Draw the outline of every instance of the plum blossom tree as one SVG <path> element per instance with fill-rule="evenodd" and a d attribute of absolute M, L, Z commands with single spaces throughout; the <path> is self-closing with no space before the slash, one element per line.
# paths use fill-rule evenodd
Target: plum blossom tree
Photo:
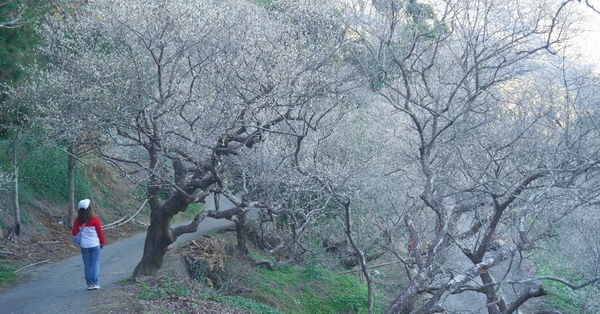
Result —
<path fill-rule="evenodd" d="M 405 200 L 395 204 L 392 208 L 403 208 L 399 213 L 408 235 L 396 242 L 407 243 L 406 237 L 416 244 L 408 251 L 418 270 L 407 286 L 391 304 L 388 313 L 408 312 L 425 313 L 446 309 L 451 295 L 475 291 L 471 304 L 479 295 L 484 296 L 477 305 L 486 307 L 489 313 L 511 313 L 529 299 L 547 294 L 543 286 L 515 288 L 516 294 L 509 298 L 502 293 L 502 280 L 496 280 L 491 269 L 528 247 L 527 238 L 510 238 L 517 225 L 510 219 L 518 213 L 522 215 L 524 224 L 530 224 L 531 208 L 551 199 L 544 193 L 555 195 L 569 191 L 570 182 L 584 179 L 597 171 L 598 152 L 594 145 L 571 145 L 592 141 L 596 130 L 583 113 L 572 116 L 583 129 L 576 134 L 547 122 L 557 108 L 546 105 L 547 97 L 519 84 L 531 78 L 525 74 L 544 69 L 546 64 L 534 60 L 553 60 L 552 46 L 561 41 L 569 24 L 567 3 L 550 3 L 535 7 L 508 1 L 445 1 L 434 4 L 392 0 L 375 2 L 349 1 L 348 11 L 354 13 L 347 24 L 355 31 L 355 56 L 381 102 L 390 106 L 399 114 L 396 131 L 404 144 L 398 147 L 396 166 L 391 172 L 399 182 L 410 182 L 410 185 L 395 185 L 397 192 L 406 194 Z M 503 245 L 491 254 L 489 249 L 501 235 L 506 237 Z M 593 202 L 597 193 L 592 193 L 587 200 Z M 467 285 L 477 278 L 478 287 Z M 563 206 L 571 202 L 566 199 L 560 199 Z"/>
<path fill-rule="evenodd" d="M 332 23 L 333 12 L 327 2 L 289 1 L 276 1 L 264 7 L 250 1 L 123 1 L 96 1 L 59 21 L 63 26 L 47 34 L 50 54 L 62 59 L 60 70 L 74 77 L 90 88 L 89 98 L 76 111 L 89 113 L 96 123 L 110 126 L 97 131 L 103 145 L 98 147 L 99 153 L 132 180 L 145 187 L 151 210 L 151 220 L 146 239 L 143 258 L 134 271 L 134 276 L 153 274 L 159 269 L 168 246 L 182 233 L 193 231 L 205 215 L 236 220 L 238 227 L 238 247 L 244 253 L 243 216 L 254 204 L 230 191 L 230 186 L 237 184 L 228 179 L 227 160 L 274 137 L 294 136 L 317 111 L 325 110 L 333 101 L 327 98 L 338 88 L 346 75 L 341 63 L 332 62 L 343 37 L 334 35 L 341 30 Z M 189 204 L 203 201 L 211 193 L 224 195 L 234 201 L 234 208 L 198 215 L 190 225 L 171 229 L 170 221 L 177 214 L 186 210 Z"/>

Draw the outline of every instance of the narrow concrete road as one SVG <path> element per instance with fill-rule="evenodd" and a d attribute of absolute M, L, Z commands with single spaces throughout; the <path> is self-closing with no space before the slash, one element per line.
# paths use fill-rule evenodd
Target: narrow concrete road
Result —
<path fill-rule="evenodd" d="M 0 313 L 4 314 L 37 313 L 51 314 L 76 313 L 87 313 L 86 308 L 92 301 L 94 291 L 88 291 L 85 282 L 82 257 L 77 255 L 59 262 L 43 265 L 24 272 L 19 284 L 0 295 Z M 100 265 L 100 284 L 104 290 L 114 288 L 114 282 L 131 276 L 135 267 L 142 257 L 145 237 L 145 232 L 114 243 L 108 243 L 101 252 Z M 177 242 L 182 242 L 201 235 L 232 227 L 232 222 L 223 219 L 219 220 L 207 218 L 200 223 L 197 233 L 185 234 L 179 237 Z M 206 208 L 213 209 L 214 205 L 211 198 L 206 204 Z M 229 204 L 221 204 L 222 208 L 229 208 Z"/>

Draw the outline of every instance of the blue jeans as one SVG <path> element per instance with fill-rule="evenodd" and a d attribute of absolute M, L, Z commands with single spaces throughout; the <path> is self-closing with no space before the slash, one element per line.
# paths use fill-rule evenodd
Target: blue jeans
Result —
<path fill-rule="evenodd" d="M 100 245 L 95 247 L 87 248 L 81 248 L 82 256 L 84 264 L 84 270 L 86 281 L 88 286 L 91 285 L 98 284 L 100 250 Z"/>

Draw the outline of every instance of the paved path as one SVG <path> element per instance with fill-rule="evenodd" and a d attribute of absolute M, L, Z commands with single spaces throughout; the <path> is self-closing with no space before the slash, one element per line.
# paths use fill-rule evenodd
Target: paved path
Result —
<path fill-rule="evenodd" d="M 43 265 L 24 272 L 19 284 L 0 295 L 0 313 L 4 314 L 35 313 L 54 314 L 77 313 L 86 313 L 86 306 L 92 302 L 94 291 L 87 291 L 84 276 L 82 259 L 79 254 L 62 261 L 50 264 Z M 145 237 L 145 233 L 140 233 L 130 238 L 106 245 L 101 252 L 100 265 L 100 284 L 104 290 L 114 288 L 114 282 L 131 276 L 135 267 L 142 257 Z M 207 218 L 200 223 L 197 233 L 181 235 L 176 242 L 185 241 L 203 234 L 217 231 L 231 226 L 232 222 L 223 219 L 219 220 Z M 210 208 L 214 207 L 210 200 L 206 205 Z M 225 203 L 222 208 L 227 208 Z"/>

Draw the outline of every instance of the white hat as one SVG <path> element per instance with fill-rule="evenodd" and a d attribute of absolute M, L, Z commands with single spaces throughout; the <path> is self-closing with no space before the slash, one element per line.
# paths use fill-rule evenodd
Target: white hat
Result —
<path fill-rule="evenodd" d="M 89 199 L 83 199 L 85 200 L 81 200 L 78 204 L 78 208 L 81 209 L 87 209 L 89 207 L 90 201 Z"/>

